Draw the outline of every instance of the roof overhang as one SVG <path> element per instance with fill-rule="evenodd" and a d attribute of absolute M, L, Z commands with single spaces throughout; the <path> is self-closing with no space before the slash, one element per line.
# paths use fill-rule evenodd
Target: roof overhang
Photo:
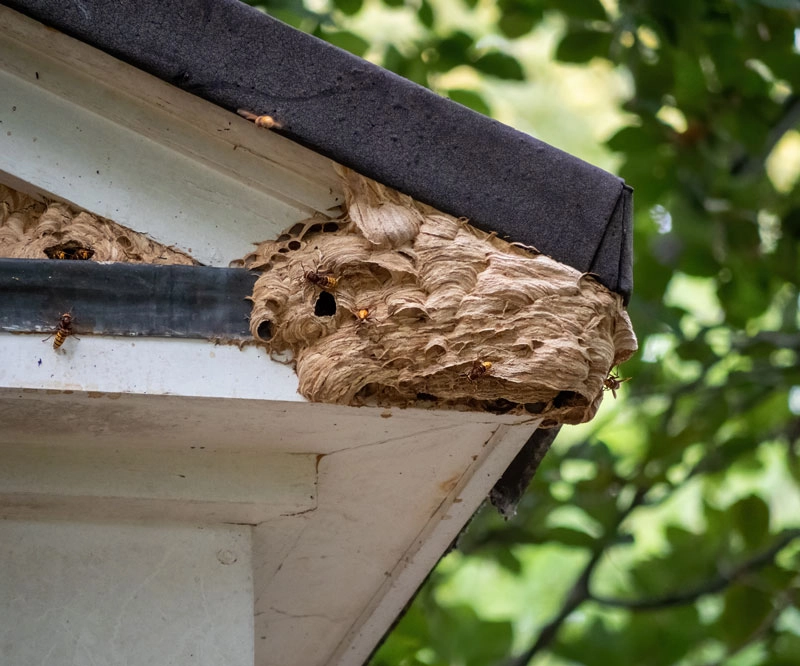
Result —
<path fill-rule="evenodd" d="M 369 177 L 510 240 L 533 246 L 556 260 L 597 276 L 608 288 L 629 298 L 632 287 L 632 195 L 621 179 L 516 130 L 441 97 L 420 86 L 284 24 L 237 0 L 223 0 L 188 4 L 180 0 L 92 1 L 66 5 L 56 0 L 16 0 L 9 4 L 56 28 L 227 110 L 242 108 L 272 116 L 283 126 L 275 131 Z"/>
<path fill-rule="evenodd" d="M 12 4 L 57 30 L 0 7 L 0 85 L 4 92 L 0 181 L 40 198 L 61 199 L 186 251 L 207 266 L 193 273 L 214 286 L 246 271 L 225 271 L 250 243 L 272 237 L 313 213 L 336 216 L 344 199 L 334 160 L 424 201 L 600 277 L 626 297 L 630 290 L 630 192 L 619 179 L 231 1 L 193 5 L 147 2 L 17 3 Z M 221 623 L 232 617 L 253 621 L 229 663 L 360 665 L 428 572 L 534 432 L 537 419 L 461 412 L 337 407 L 307 403 L 298 394 L 295 373 L 256 347 L 212 346 L 206 340 L 123 337 L 147 331 L 119 327 L 119 315 L 101 337 L 87 336 L 58 355 L 36 335 L 0 334 L 0 450 L 5 462 L 0 482 L 4 518 L 24 520 L 148 521 L 235 526 L 242 570 L 235 597 L 203 608 Z M 27 310 L 24 296 L 11 307 L 29 331 L 53 325 L 51 310 L 69 309 L 67 291 Z M 228 534 L 199 543 L 175 535 L 176 569 L 202 565 Z M 159 280 L 162 267 L 72 267 L 68 270 L 100 270 L 111 288 L 133 278 Z M 281 135 L 259 130 L 229 111 L 239 106 L 274 115 L 285 125 Z M 2 609 L 12 630 L 34 620 L 11 605 Z M 104 563 L 106 577 L 124 576 L 127 563 Z M 68 289 L 83 279 L 59 272 L 54 280 Z M 31 263 L 29 281 L 47 278 Z M 177 614 L 164 630 L 177 632 Z M 216 322 L 198 337 L 213 337 Z"/>
<path fill-rule="evenodd" d="M 251 245 L 314 213 L 337 214 L 343 196 L 331 160 L 273 133 L 260 131 L 241 118 L 8 9 L 0 8 L 0 83 L 3 93 L 0 181 L 41 198 L 58 198 L 190 252 L 208 267 L 162 267 L 21 261 L 17 269 L 4 262 L 6 283 L 22 287 L 3 304 L 3 331 L 0 335 L 0 496 L 3 542 L 16 545 L 3 557 L 10 602 L 0 607 L 4 628 L 16 637 L 36 635 L 14 643 L 20 661 L 70 654 L 75 645 L 61 621 L 76 614 L 99 624 L 84 627 L 87 636 L 118 635 L 120 617 L 136 632 L 136 655 L 157 651 L 175 634 L 211 624 L 226 628 L 199 639 L 209 659 L 236 637 L 228 664 L 361 664 L 537 426 L 536 418 L 444 411 L 337 407 L 306 402 L 298 393 L 295 373 L 254 346 L 211 345 L 208 340 L 144 337 L 126 317 L 146 319 L 153 312 L 113 309 L 133 285 L 177 284 L 185 271 L 194 271 L 195 287 L 233 293 L 250 275 L 224 268 Z M 59 313 L 77 299 L 106 336 L 79 329 L 80 341 L 69 339 L 58 354 L 40 333 L 24 335 L 10 331 L 53 329 Z M 93 597 L 103 608 L 98 619 L 80 611 L 83 591 L 93 589 L 101 579 L 118 592 Z M 157 298 L 147 306 L 178 317 L 160 328 L 181 327 L 191 304 Z M 67 599 L 58 612 L 33 616 L 40 603 L 52 603 L 51 588 Z M 94 658 L 107 661 L 119 642 L 97 642 Z M 163 624 L 144 630 L 152 608 L 163 608 Z M 206 322 L 192 335 L 210 338 L 220 324 Z M 58 577 L 50 588 L 40 583 L 55 570 Z M 156 570 L 139 570 L 153 556 Z M 225 310 L 235 319 L 239 301 Z M 59 562 L 72 562 L 63 577 Z M 128 606 L 135 595 L 140 613 Z"/>

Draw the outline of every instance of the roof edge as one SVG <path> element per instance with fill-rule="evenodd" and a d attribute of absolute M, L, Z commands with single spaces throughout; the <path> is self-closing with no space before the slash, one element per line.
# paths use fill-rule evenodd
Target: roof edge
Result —
<path fill-rule="evenodd" d="M 477 227 L 530 246 L 581 271 L 595 273 L 607 287 L 630 298 L 632 217 L 629 190 L 621 179 L 545 143 L 440 96 L 416 84 L 291 27 L 237 0 L 218 0 L 187 5 L 179 0 L 108 1 L 86 0 L 78 6 L 51 0 L 15 0 L 9 4 L 30 16 L 90 44 L 191 93 L 230 110 L 242 108 L 272 116 L 282 124 L 281 134 L 350 168 L 450 214 L 467 218 Z M 628 197 L 620 209 L 620 196 Z"/>

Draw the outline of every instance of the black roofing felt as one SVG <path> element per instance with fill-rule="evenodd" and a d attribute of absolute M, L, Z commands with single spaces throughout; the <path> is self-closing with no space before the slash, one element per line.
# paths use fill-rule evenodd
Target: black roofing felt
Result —
<path fill-rule="evenodd" d="M 632 193 L 621 179 L 518 131 L 443 98 L 422 87 L 271 18 L 237 0 L 15 0 L 9 4 L 39 20 L 231 111 L 240 108 L 272 116 L 283 124 L 282 134 L 370 177 L 451 214 L 466 217 L 477 227 L 498 232 L 499 236 L 531 246 L 579 270 L 597 274 L 605 285 L 629 298 L 632 287 Z"/>

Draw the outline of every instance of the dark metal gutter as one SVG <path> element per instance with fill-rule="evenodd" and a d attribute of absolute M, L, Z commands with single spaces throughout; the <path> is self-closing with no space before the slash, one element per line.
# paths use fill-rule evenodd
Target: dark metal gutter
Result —
<path fill-rule="evenodd" d="M 61 313 L 72 311 L 75 333 L 234 340 L 251 339 L 249 328 L 250 302 L 244 299 L 251 294 L 257 275 L 243 269 L 94 262 L 20 259 L 0 259 L 0 330 L 10 332 L 55 331 Z"/>

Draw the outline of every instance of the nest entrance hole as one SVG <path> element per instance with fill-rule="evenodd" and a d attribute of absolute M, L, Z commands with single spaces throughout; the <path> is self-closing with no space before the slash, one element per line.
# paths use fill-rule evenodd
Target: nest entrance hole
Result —
<path fill-rule="evenodd" d="M 272 336 L 272 323 L 268 320 L 264 320 L 258 325 L 257 332 L 257 337 L 264 341 L 270 340 Z"/>
<path fill-rule="evenodd" d="M 337 307 L 335 299 L 332 294 L 326 291 L 321 291 L 315 303 L 314 312 L 315 316 L 319 317 L 328 316 L 334 316 L 336 313 Z"/>

